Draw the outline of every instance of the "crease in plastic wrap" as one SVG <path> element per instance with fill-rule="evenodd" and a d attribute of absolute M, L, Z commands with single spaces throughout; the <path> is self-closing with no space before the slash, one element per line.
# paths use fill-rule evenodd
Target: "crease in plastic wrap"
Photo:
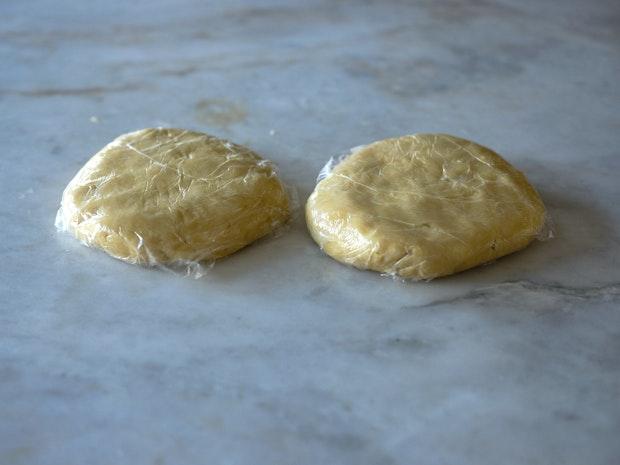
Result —
<path fill-rule="evenodd" d="M 111 256 L 129 263 L 165 269 L 196 278 L 203 276 L 216 260 L 231 254 L 262 237 L 279 233 L 286 225 L 297 200 L 295 190 L 282 183 L 274 165 L 247 148 L 206 134 L 179 129 L 154 128 L 121 135 L 92 157 L 79 171 L 65 189 L 56 218 L 56 229 L 71 233 L 85 245 L 102 249 Z"/>
<path fill-rule="evenodd" d="M 330 159 L 317 177 L 317 184 L 306 205 L 306 221 L 312 237 L 325 253 L 343 263 L 403 280 L 429 280 L 492 262 L 498 258 L 524 248 L 534 240 L 547 240 L 554 236 L 551 220 L 540 197 L 523 174 L 492 150 L 467 140 L 444 134 L 416 134 L 376 142 L 351 149 L 349 153 Z"/>

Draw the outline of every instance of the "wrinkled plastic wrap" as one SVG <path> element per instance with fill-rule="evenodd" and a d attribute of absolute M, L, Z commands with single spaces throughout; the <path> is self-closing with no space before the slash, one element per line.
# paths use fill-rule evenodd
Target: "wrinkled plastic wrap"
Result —
<path fill-rule="evenodd" d="M 542 200 L 523 174 L 490 149 L 457 137 L 441 134 L 418 134 L 385 140 L 352 149 L 349 154 L 330 160 L 320 173 L 317 186 L 306 204 L 306 219 L 310 233 L 319 246 L 334 259 L 361 269 L 375 270 L 394 277 L 416 280 L 427 280 L 451 274 L 488 262 L 526 247 L 533 240 L 553 237 L 549 221 Z"/>
<path fill-rule="evenodd" d="M 275 166 L 245 147 L 201 133 L 177 129 L 143 129 L 120 136 L 92 157 L 65 188 L 56 220 L 57 229 L 71 233 L 87 246 L 100 248 L 112 256 L 130 263 L 165 268 L 198 278 L 218 259 L 233 253 L 254 241 L 277 230 L 287 222 L 292 208 L 290 192 L 279 179 Z"/>

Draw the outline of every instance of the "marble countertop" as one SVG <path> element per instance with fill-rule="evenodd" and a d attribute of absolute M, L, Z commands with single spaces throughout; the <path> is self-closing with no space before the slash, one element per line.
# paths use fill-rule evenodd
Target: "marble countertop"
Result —
<path fill-rule="evenodd" d="M 0 463 L 4 465 L 339 464 L 557 464 L 620 464 L 620 187 L 620 6 L 616 0 L 340 1 L 115 1 L 85 2 L 34 0 L 0 4 L 0 139 L 4 148 L 0 161 L 0 251 Z M 244 144 L 278 163 L 285 181 L 298 187 L 302 201 L 311 193 L 317 173 L 330 156 L 377 139 L 417 132 L 447 132 L 491 146 L 524 172 L 540 192 L 554 220 L 558 237 L 483 267 L 432 282 L 403 283 L 346 267 L 322 254 L 307 234 L 301 214 L 283 237 L 262 241 L 219 263 L 200 281 L 126 265 L 56 232 L 53 224 L 62 189 L 91 154 L 123 132 L 159 125 L 197 129 Z"/>

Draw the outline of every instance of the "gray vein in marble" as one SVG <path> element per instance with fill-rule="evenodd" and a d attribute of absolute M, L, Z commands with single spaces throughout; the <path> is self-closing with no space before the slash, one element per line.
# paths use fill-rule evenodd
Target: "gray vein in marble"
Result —
<path fill-rule="evenodd" d="M 78 88 L 41 88 L 26 90 L 0 90 L 0 95 L 15 95 L 25 97 L 32 97 L 39 98 L 43 97 L 84 96 L 100 96 L 107 93 L 127 92 L 145 88 L 143 85 L 133 84 L 123 84 L 125 85 L 109 86 L 98 86 Z"/>
<path fill-rule="evenodd" d="M 525 295 L 535 296 L 541 294 L 546 294 L 562 298 L 573 298 L 581 300 L 598 299 L 613 301 L 620 299 L 620 283 L 613 283 L 602 286 L 592 287 L 576 287 L 566 286 L 556 283 L 540 283 L 529 281 L 513 281 L 511 282 L 505 282 L 492 287 L 481 288 L 472 290 L 462 295 L 446 299 L 440 299 L 423 304 L 409 307 L 410 308 L 424 308 L 455 304 L 466 303 L 470 301 L 481 301 L 504 297 L 509 297 L 517 296 L 520 300 Z"/>

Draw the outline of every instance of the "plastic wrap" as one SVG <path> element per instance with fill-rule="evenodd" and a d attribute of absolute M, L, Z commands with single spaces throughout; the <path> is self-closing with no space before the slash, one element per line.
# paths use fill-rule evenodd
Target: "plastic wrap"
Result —
<path fill-rule="evenodd" d="M 417 280 L 427 280 L 451 274 L 485 263 L 523 248 L 535 239 L 546 239 L 552 237 L 549 220 L 542 201 L 524 175 L 493 151 L 470 141 L 443 134 L 419 134 L 384 140 L 352 149 L 349 154 L 329 161 L 319 175 L 317 185 L 306 204 L 306 219 L 310 233 L 319 246 L 334 259 L 361 269 L 374 270 L 395 277 Z"/>
<path fill-rule="evenodd" d="M 275 231 L 287 222 L 292 208 L 291 198 L 272 163 L 263 159 L 247 148 L 206 134 L 178 129 L 157 128 L 141 130 L 120 136 L 92 157 L 65 188 L 56 220 L 57 229 L 71 233 L 87 246 L 100 248 L 112 256 L 130 263 L 165 268 L 198 278 L 218 259 L 233 253 L 254 241 Z"/>

